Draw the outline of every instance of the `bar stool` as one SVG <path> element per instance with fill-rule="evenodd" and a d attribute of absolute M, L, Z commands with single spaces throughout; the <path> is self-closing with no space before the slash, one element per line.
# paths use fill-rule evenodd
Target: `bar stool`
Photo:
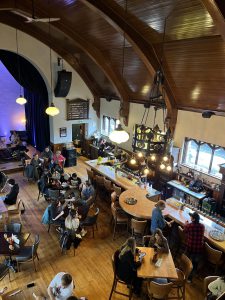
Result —
<path fill-rule="evenodd" d="M 96 200 L 97 198 L 100 194 L 103 190 L 104 192 L 104 177 L 102 176 L 97 175 L 95 176 L 96 188 Z"/>
<path fill-rule="evenodd" d="M 104 179 L 104 187 L 107 194 L 107 200 L 109 200 L 108 203 L 111 199 L 111 197 L 110 197 L 113 190 L 112 187 L 112 182 L 109 180 L 105 178 Z"/>
<path fill-rule="evenodd" d="M 128 232 L 129 220 L 128 216 L 125 213 L 120 207 L 116 206 L 114 202 L 112 202 L 111 205 L 111 210 L 114 223 L 113 236 L 113 240 L 115 239 L 116 229 L 117 225 L 126 225 L 127 229 L 127 233 Z"/>
<path fill-rule="evenodd" d="M 119 187 L 114 184 L 113 185 L 113 189 L 116 193 L 118 199 L 122 191 L 121 187 Z"/>
<path fill-rule="evenodd" d="M 204 245 L 205 247 L 205 255 L 207 262 L 211 264 L 214 268 L 214 274 L 216 274 L 218 270 L 218 268 L 223 262 L 221 258 L 222 258 L 222 251 L 212 248 L 206 241 Z"/>
<path fill-rule="evenodd" d="M 95 180 L 94 172 L 92 170 L 86 169 L 88 177 L 88 179 L 93 185 Z"/>

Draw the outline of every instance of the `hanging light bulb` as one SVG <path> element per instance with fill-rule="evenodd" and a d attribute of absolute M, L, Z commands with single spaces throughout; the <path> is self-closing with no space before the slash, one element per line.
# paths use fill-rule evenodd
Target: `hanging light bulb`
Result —
<path fill-rule="evenodd" d="M 49 23 L 48 21 L 49 29 L 49 45 L 50 43 L 49 50 L 49 61 L 50 65 L 49 63 L 50 69 L 50 88 L 51 96 L 49 97 L 53 98 L 52 85 L 53 85 L 52 82 L 53 78 L 52 73 L 52 55 L 51 44 L 51 40 L 50 23 L 50 17 L 49 19 Z M 45 111 L 47 115 L 48 113 L 48 115 L 53 117 L 54 116 L 58 115 L 60 111 L 59 110 L 57 107 L 56 108 L 53 102 L 51 102 L 51 104 Z"/>
<path fill-rule="evenodd" d="M 156 159 L 156 157 L 153 153 L 153 155 L 151 155 L 150 159 L 153 161 L 157 160 Z"/>
<path fill-rule="evenodd" d="M 16 99 L 16 103 L 21 104 L 19 105 L 23 105 L 27 103 L 27 100 L 21 95 Z"/>
<path fill-rule="evenodd" d="M 172 169 L 172 168 L 169 164 L 166 169 L 166 170 L 170 172 Z"/>
<path fill-rule="evenodd" d="M 150 173 L 150 169 L 149 171 L 148 167 L 145 167 L 144 171 L 142 172 L 146 175 L 148 175 Z"/>
<path fill-rule="evenodd" d="M 169 160 L 168 156 L 164 156 L 163 159 L 163 161 L 167 162 Z"/>
<path fill-rule="evenodd" d="M 130 163 L 131 165 L 135 165 L 136 164 L 136 160 L 133 156 L 130 161 Z"/>
<path fill-rule="evenodd" d="M 56 107 L 55 106 L 53 102 L 52 102 L 50 106 L 45 110 L 46 114 L 51 115 L 49 116 L 54 116 L 59 114 L 59 109 Z"/>
<path fill-rule="evenodd" d="M 140 159 L 141 158 L 143 157 L 143 153 L 142 152 L 138 152 L 137 155 Z"/>
<path fill-rule="evenodd" d="M 161 163 L 160 168 L 162 170 L 164 170 L 166 166 L 164 165 L 166 164 Z"/>
<path fill-rule="evenodd" d="M 18 36 L 18 31 L 16 28 L 16 41 L 17 57 L 17 66 L 18 70 L 19 82 L 20 86 L 19 91 L 20 89 L 20 96 L 16 99 L 16 103 L 21 104 L 19 105 L 23 105 L 27 103 L 27 101 L 21 94 L 22 94 L 21 91 L 22 87 L 21 86 L 21 77 L 20 62 L 19 51 Z"/>

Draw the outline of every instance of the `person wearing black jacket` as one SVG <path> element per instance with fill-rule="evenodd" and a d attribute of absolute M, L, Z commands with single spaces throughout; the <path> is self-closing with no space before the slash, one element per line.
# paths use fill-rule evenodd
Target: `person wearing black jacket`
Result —
<path fill-rule="evenodd" d="M 128 284 L 132 284 L 134 288 L 134 293 L 139 295 L 141 288 L 142 279 L 137 277 L 137 270 L 140 266 L 142 262 L 142 258 L 140 258 L 136 261 L 135 257 L 136 253 L 136 243 L 135 239 L 133 237 L 129 238 L 128 238 L 126 242 L 124 243 L 120 249 L 120 251 L 117 263 L 117 274 L 119 278 Z"/>
<path fill-rule="evenodd" d="M 11 188 L 10 192 L 6 195 L 4 202 L 7 205 L 14 205 L 16 202 L 19 191 L 19 187 L 18 184 L 16 184 L 14 179 L 10 179 L 9 178 L 8 183 Z"/>

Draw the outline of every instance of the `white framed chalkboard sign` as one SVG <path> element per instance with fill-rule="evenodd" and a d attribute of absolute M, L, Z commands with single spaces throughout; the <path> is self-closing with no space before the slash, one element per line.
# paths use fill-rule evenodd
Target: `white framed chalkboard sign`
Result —
<path fill-rule="evenodd" d="M 67 120 L 75 120 L 88 119 L 89 117 L 89 100 L 85 100 L 80 98 L 78 98 L 71 100 L 67 99 Z"/>

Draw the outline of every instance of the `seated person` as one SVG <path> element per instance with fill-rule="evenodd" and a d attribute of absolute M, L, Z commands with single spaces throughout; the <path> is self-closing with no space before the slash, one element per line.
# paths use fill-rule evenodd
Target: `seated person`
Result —
<path fill-rule="evenodd" d="M 52 221 L 59 223 L 60 223 L 60 227 L 63 228 L 65 223 L 65 218 L 68 216 L 69 212 L 68 204 L 66 203 L 64 199 L 60 199 L 59 201 L 54 201 L 51 206 L 50 209 L 51 213 Z"/>
<path fill-rule="evenodd" d="M 74 287 L 74 283 L 71 275 L 62 271 L 55 276 L 49 285 L 48 289 L 47 290 L 48 296 L 53 300 L 67 300 L 68 297 L 72 296 Z"/>
<path fill-rule="evenodd" d="M 82 199 L 86 201 L 89 201 L 94 194 L 95 192 L 94 188 L 91 183 L 87 180 L 83 186 L 81 194 Z"/>
<path fill-rule="evenodd" d="M 14 179 L 10 179 L 9 178 L 8 183 L 11 188 L 10 192 L 7 194 L 4 200 L 4 203 L 7 205 L 12 205 L 16 204 L 17 198 L 19 192 L 19 188 L 18 184 L 16 184 Z"/>
<path fill-rule="evenodd" d="M 208 285 L 208 290 L 209 288 L 210 293 L 207 297 L 207 299 L 213 300 L 211 299 L 216 299 L 220 296 L 225 292 L 225 276 L 221 276 L 223 277 L 220 277 L 215 280 Z"/>
<path fill-rule="evenodd" d="M 161 230 L 157 228 L 155 231 L 155 232 L 150 238 L 148 245 L 145 245 L 158 250 L 156 251 L 159 253 L 169 253 L 169 248 L 167 240 L 164 236 Z"/>
<path fill-rule="evenodd" d="M 68 238 L 66 246 L 67 249 L 70 249 L 72 242 L 75 248 L 77 248 L 79 245 L 82 239 L 81 235 L 82 236 L 84 236 L 87 232 L 83 229 L 81 230 L 79 217 L 78 212 L 73 209 L 69 212 L 69 213 L 65 220 L 65 227 L 68 233 Z"/>
<path fill-rule="evenodd" d="M 19 136 L 16 132 L 17 131 L 13 131 L 11 134 L 11 136 L 9 138 L 11 142 L 12 145 L 17 145 L 20 139 Z"/>
<path fill-rule="evenodd" d="M 65 161 L 66 160 L 61 153 L 60 149 L 59 151 L 58 149 L 55 154 L 53 156 L 53 162 L 55 165 L 59 165 L 60 168 L 63 169 Z"/>
<path fill-rule="evenodd" d="M 82 183 L 81 178 L 78 177 L 76 173 L 73 173 L 69 180 L 70 181 L 70 185 L 78 187 L 82 184 L 80 183 Z"/>
<path fill-rule="evenodd" d="M 34 180 L 38 180 L 41 176 L 43 171 L 42 166 L 41 160 L 39 158 L 38 153 L 34 154 L 32 159 L 31 160 L 30 164 L 26 166 L 25 171 L 25 175 L 29 178 Z"/>
<path fill-rule="evenodd" d="M 46 166 L 47 167 L 53 158 L 53 152 L 51 151 L 49 146 L 47 146 L 41 154 L 41 159 L 45 160 L 44 161 L 44 166 Z"/>
<path fill-rule="evenodd" d="M 143 258 L 140 259 L 136 261 L 135 257 L 136 255 L 136 243 L 135 239 L 133 237 L 129 238 L 128 238 L 126 242 L 122 245 L 119 251 L 118 261 L 117 262 L 117 274 L 120 279 L 124 281 L 128 284 L 133 284 L 134 288 L 134 293 L 138 294 L 140 293 L 142 280 L 141 279 L 137 277 L 137 268 L 140 267 Z"/>

